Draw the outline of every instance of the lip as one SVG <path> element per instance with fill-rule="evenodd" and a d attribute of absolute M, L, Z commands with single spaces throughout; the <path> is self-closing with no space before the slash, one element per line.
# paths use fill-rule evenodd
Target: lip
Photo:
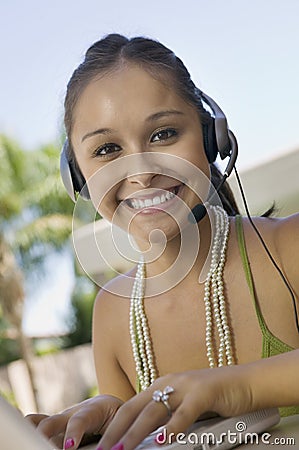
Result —
<path fill-rule="evenodd" d="M 120 201 L 120 203 L 131 211 L 140 214 L 156 214 L 167 209 L 173 205 L 177 201 L 177 197 L 181 195 L 184 185 L 180 184 L 174 186 L 156 189 L 152 188 L 146 189 L 149 194 L 142 194 L 134 196 L 132 195 Z M 147 201 L 150 204 L 146 204 Z"/>

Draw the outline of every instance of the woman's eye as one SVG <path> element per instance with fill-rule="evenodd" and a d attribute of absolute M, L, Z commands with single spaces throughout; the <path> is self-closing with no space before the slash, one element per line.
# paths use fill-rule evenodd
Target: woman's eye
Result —
<path fill-rule="evenodd" d="M 105 144 L 95 150 L 97 151 L 94 152 L 94 156 L 101 157 L 106 157 L 115 156 L 118 152 L 122 151 L 121 150 L 120 146 L 117 145 L 112 143 L 107 143 L 109 144 Z"/>
<path fill-rule="evenodd" d="M 176 130 L 172 129 L 164 129 L 159 131 L 152 135 L 151 142 L 162 141 L 164 141 L 173 137 L 177 135 L 177 134 Z"/>

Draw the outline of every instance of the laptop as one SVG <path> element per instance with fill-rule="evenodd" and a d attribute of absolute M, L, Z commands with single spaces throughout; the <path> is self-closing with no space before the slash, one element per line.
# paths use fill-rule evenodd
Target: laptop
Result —
<path fill-rule="evenodd" d="M 4 398 L 0 396 L 0 450 L 15 450 L 19 449 L 26 450 L 56 450 L 54 446 L 49 443 L 42 435 L 35 430 L 34 426 L 27 422 L 19 411 L 6 402 Z"/>
<path fill-rule="evenodd" d="M 160 449 L 167 450 L 209 450 L 225 450 L 234 448 L 244 442 L 249 438 L 265 431 L 280 421 L 280 416 L 277 408 L 272 408 L 241 415 L 237 417 L 224 419 L 219 417 L 197 422 L 189 428 L 186 433 L 181 433 L 178 439 L 172 443 L 168 442 L 168 436 L 163 435 L 163 428 L 157 430 L 149 435 L 137 448 L 139 450 L 147 450 L 159 448 L 155 440 L 158 436 L 159 442 L 164 445 Z M 26 421 L 18 410 L 14 408 L 0 396 L 0 450 L 60 450 L 44 438 L 41 434 L 37 432 L 33 425 Z M 96 444 L 93 446 L 84 447 L 85 450 L 91 450 L 96 448 Z"/>

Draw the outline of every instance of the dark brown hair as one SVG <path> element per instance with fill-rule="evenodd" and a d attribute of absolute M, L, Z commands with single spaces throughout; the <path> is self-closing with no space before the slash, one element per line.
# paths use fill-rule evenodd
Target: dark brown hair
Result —
<path fill-rule="evenodd" d="M 142 37 L 137 37 L 130 39 L 118 34 L 111 34 L 96 42 L 87 50 L 84 60 L 74 72 L 68 84 L 65 100 L 65 114 L 64 118 L 66 131 L 69 142 L 69 155 L 76 165 L 75 156 L 72 147 L 71 138 L 74 110 L 77 101 L 84 89 L 91 80 L 104 75 L 124 64 L 131 62 L 140 66 L 150 72 L 152 76 L 163 82 L 167 81 L 185 101 L 194 106 L 198 111 L 203 130 L 203 136 L 205 148 L 209 147 L 214 155 L 213 160 L 217 157 L 217 148 L 213 131 L 213 119 L 204 106 L 201 97 L 201 92 L 193 82 L 188 71 L 181 60 L 169 49 L 155 40 Z M 218 192 L 223 205 L 229 215 L 236 215 L 239 211 L 227 181 Z M 222 176 L 215 164 L 211 164 L 211 180 L 216 188 Z"/>

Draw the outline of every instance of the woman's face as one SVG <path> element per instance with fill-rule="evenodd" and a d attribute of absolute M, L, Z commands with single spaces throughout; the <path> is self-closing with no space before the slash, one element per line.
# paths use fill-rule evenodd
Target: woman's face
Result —
<path fill-rule="evenodd" d="M 147 71 L 133 64 L 129 64 L 89 83 L 79 98 L 74 111 L 73 128 L 71 139 L 78 163 L 91 191 L 105 181 L 105 192 L 98 207 L 99 213 L 111 222 L 117 210 L 119 218 L 123 218 L 125 224 L 130 223 L 130 233 L 145 240 L 152 229 L 160 228 L 169 239 L 177 234 L 178 228 L 173 216 L 183 202 L 191 209 L 200 201 L 192 190 L 183 182 L 179 158 L 183 158 L 209 177 L 209 167 L 203 146 L 202 130 L 197 110 L 182 99 L 172 88 L 152 77 Z M 171 171 L 164 173 L 167 166 L 172 167 Z M 96 174 L 100 169 L 101 174 L 97 180 Z M 167 158 L 169 154 L 169 165 Z"/>

